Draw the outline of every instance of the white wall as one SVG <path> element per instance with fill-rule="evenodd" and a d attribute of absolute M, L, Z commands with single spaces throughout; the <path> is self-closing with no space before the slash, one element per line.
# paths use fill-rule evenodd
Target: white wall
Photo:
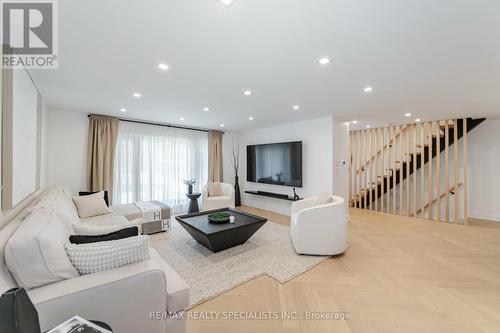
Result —
<path fill-rule="evenodd" d="M 239 147 L 241 139 L 241 135 L 237 133 L 225 132 L 223 139 L 223 179 L 225 183 L 234 184 L 234 172 L 232 164 L 232 152 L 234 146 Z M 240 150 L 240 158 L 242 157 L 243 152 L 244 151 Z M 239 177 L 242 178 L 241 171 Z M 240 165 L 242 161 L 240 159 Z"/>
<path fill-rule="evenodd" d="M 243 204 L 288 215 L 290 214 L 291 202 L 285 200 L 258 196 L 244 193 L 245 190 L 260 190 L 291 195 L 292 187 L 246 182 L 246 146 L 252 144 L 258 144 L 293 141 L 303 141 L 303 188 L 296 189 L 299 196 L 306 197 L 327 193 L 332 193 L 333 159 L 333 117 L 326 117 L 312 120 L 256 130 L 239 134 L 241 163 L 240 182 Z"/>
<path fill-rule="evenodd" d="M 3 222 L 8 221 L 22 210 L 25 206 L 28 203 L 40 193 L 40 191 L 45 189 L 47 182 L 47 162 L 48 158 L 47 154 L 48 142 L 48 109 L 42 95 L 41 125 L 40 159 L 40 168 L 39 172 L 40 182 L 40 190 L 32 193 L 15 208 L 4 210 L 0 210 L 0 229 L 3 225 Z M 2 139 L 2 118 L 0 115 L 0 155 L 1 157 Z M 0 102 L 2 99 L 2 72 L 0 69 Z M 2 199 L 2 191 L 0 191 L 0 203 Z M 1 173 L 1 162 L 0 164 L 0 175 Z"/>
<path fill-rule="evenodd" d="M 469 155 L 468 163 L 469 185 L 469 216 L 477 218 L 500 221 L 500 174 L 499 170 L 500 164 L 500 119 L 487 120 L 481 124 L 469 133 L 468 149 Z"/>
<path fill-rule="evenodd" d="M 66 187 L 74 193 L 82 190 L 86 190 L 86 159 L 88 128 L 88 115 L 84 113 L 50 109 L 48 119 L 48 153 L 47 176 L 47 186 L 62 185 Z"/>
<path fill-rule="evenodd" d="M 349 195 L 349 123 L 347 122 L 333 119 L 333 194 L 341 196 L 347 199 Z"/>
<path fill-rule="evenodd" d="M 349 196 L 349 123 L 334 118 L 333 121 L 333 167 L 333 194 L 343 197 L 346 201 L 346 207 L 349 217 L 349 211 L 347 203 Z"/>

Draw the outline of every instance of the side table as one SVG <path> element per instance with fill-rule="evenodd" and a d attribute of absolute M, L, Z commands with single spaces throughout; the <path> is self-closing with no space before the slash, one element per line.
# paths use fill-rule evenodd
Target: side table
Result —
<path fill-rule="evenodd" d="M 188 210 L 188 212 L 189 214 L 199 212 L 198 199 L 201 195 L 201 193 L 193 193 L 189 194 L 189 193 L 185 195 L 190 199 Z"/>

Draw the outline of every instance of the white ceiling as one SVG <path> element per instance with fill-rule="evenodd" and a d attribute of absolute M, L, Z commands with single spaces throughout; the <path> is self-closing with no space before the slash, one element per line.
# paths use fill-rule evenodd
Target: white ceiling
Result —
<path fill-rule="evenodd" d="M 369 123 L 405 122 L 403 113 L 412 112 L 414 116 L 425 120 L 467 115 L 491 116 L 500 114 L 500 0 L 363 0 L 238 0 L 228 9 L 215 0 L 66 0 L 59 1 L 60 35 L 59 70 L 32 71 L 33 76 L 51 108 L 116 115 L 127 117 L 213 128 L 225 123 L 225 130 L 239 131 L 330 115 L 359 120 L 358 127 Z M 156 68 L 159 62 L 166 62 L 171 68 L 165 73 Z M 326 55 L 333 61 L 322 67 L 316 61 Z M 374 87 L 373 94 L 364 94 L 363 87 L 369 85 Z M 242 96 L 245 88 L 253 91 L 252 97 Z M 131 96 L 135 90 L 143 94 L 140 100 Z M 298 112 L 291 109 L 296 103 L 302 107 Z M 201 111 L 204 106 L 210 107 L 210 112 Z M 123 107 L 128 110 L 125 114 L 118 110 Z"/>

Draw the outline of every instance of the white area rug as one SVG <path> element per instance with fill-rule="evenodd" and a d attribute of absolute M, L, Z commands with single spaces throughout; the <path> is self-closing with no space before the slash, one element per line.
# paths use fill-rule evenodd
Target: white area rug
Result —
<path fill-rule="evenodd" d="M 282 283 L 284 283 L 328 258 L 324 256 L 308 256 L 296 254 L 292 245 L 288 227 L 270 222 L 265 223 L 245 244 L 216 253 L 212 252 L 196 242 L 175 220 L 169 231 L 151 236 L 152 245 L 162 257 L 190 286 L 191 298 L 190 307 L 205 301 L 260 275 L 266 274 Z"/>

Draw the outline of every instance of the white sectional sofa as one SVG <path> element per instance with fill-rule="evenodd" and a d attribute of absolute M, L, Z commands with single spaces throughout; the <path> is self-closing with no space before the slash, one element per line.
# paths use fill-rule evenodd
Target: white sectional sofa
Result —
<path fill-rule="evenodd" d="M 182 279 L 159 255 L 154 249 L 150 247 L 150 255 L 148 260 L 93 274 L 85 275 L 48 284 L 27 290 L 38 312 L 42 331 L 46 331 L 75 315 L 91 320 L 97 320 L 105 322 L 111 326 L 114 332 L 123 333 L 146 332 L 150 333 L 185 332 L 185 323 L 182 312 L 189 304 L 189 287 Z M 51 207 L 60 218 L 64 217 L 66 223 L 78 224 L 83 222 L 74 218 L 76 209 L 67 191 L 57 188 L 47 192 L 6 225 L 0 225 L 0 294 L 9 289 L 17 287 L 16 281 L 5 263 L 5 248 L 8 241 L 27 217 L 37 209 L 47 209 L 47 200 L 51 200 Z M 84 222 L 93 226 L 100 225 L 110 230 L 109 226 L 128 226 L 132 224 L 126 218 L 111 214 L 100 220 L 96 218 Z M 174 316 L 166 316 L 169 312 Z M 153 312 L 155 318 L 151 318 Z"/>

